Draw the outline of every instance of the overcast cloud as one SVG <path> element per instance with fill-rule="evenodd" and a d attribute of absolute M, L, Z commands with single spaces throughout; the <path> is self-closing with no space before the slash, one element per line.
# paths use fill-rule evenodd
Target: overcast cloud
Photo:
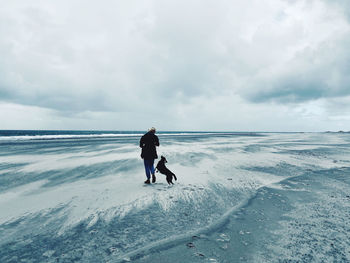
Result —
<path fill-rule="evenodd" d="M 144 130 L 151 126 L 164 130 L 307 131 L 340 130 L 350 130 L 350 21 L 350 3 L 345 0 L 251 0 L 220 1 L 198 0 L 174 1 L 155 0 L 151 1 L 34 1 L 0 0 L 0 113 L 1 129 L 87 129 Z"/>

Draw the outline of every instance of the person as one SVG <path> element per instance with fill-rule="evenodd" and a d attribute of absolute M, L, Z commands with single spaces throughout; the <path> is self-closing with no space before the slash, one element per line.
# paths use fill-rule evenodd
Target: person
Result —
<path fill-rule="evenodd" d="M 154 164 L 154 160 L 158 158 L 156 148 L 156 146 L 159 146 L 159 140 L 157 136 L 155 135 L 156 131 L 155 127 L 151 127 L 148 132 L 141 137 L 140 142 L 140 146 L 142 149 L 141 153 L 141 157 L 144 161 L 144 164 L 147 180 L 143 183 L 150 184 L 150 176 L 152 173 L 152 183 L 155 183 L 156 181 Z"/>

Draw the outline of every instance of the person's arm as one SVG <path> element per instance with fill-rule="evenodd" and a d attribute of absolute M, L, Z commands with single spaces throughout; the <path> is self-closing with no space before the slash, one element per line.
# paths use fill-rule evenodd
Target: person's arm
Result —
<path fill-rule="evenodd" d="M 140 148 L 142 148 L 144 143 L 144 137 L 142 136 L 140 140 Z"/>
<path fill-rule="evenodd" d="M 155 146 L 159 146 L 159 140 L 157 136 L 155 136 Z"/>

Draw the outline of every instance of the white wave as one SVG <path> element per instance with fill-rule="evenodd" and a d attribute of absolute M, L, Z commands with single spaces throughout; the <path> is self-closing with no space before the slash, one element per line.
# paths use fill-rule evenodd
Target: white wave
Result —
<path fill-rule="evenodd" d="M 129 137 L 138 137 L 143 135 L 145 133 L 128 133 L 118 134 L 120 133 L 114 134 L 103 133 L 99 134 L 79 134 L 45 135 L 35 135 L 13 136 L 0 136 L 0 141 L 9 141 L 32 140 L 39 140 L 70 139 L 77 139 L 100 138 L 106 138 Z M 160 133 L 156 135 L 159 136 L 195 136 L 214 135 L 221 134 L 219 135 L 224 135 L 233 134 L 231 133 L 215 133 L 207 132 L 209 133 L 204 132 L 192 133 L 184 132 L 180 132 L 178 133 Z"/>
<path fill-rule="evenodd" d="M 87 134 L 76 134 L 56 135 L 35 135 L 15 136 L 2 136 L 1 135 L 0 140 L 4 141 L 29 140 L 43 140 L 64 139 L 71 139 L 98 138 L 119 137 L 129 137 L 140 136 L 143 134 L 139 133 L 141 134 Z"/>

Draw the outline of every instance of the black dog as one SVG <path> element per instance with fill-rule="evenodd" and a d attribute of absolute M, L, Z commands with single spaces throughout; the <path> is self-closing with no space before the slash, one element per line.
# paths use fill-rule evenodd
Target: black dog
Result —
<path fill-rule="evenodd" d="M 177 179 L 176 175 L 169 170 L 165 165 L 167 162 L 166 158 L 163 156 L 161 156 L 161 160 L 158 163 L 156 167 L 157 170 L 161 173 L 165 175 L 166 175 L 166 179 L 169 185 L 172 184 L 173 184 L 172 179 L 174 177 L 176 181 Z"/>

